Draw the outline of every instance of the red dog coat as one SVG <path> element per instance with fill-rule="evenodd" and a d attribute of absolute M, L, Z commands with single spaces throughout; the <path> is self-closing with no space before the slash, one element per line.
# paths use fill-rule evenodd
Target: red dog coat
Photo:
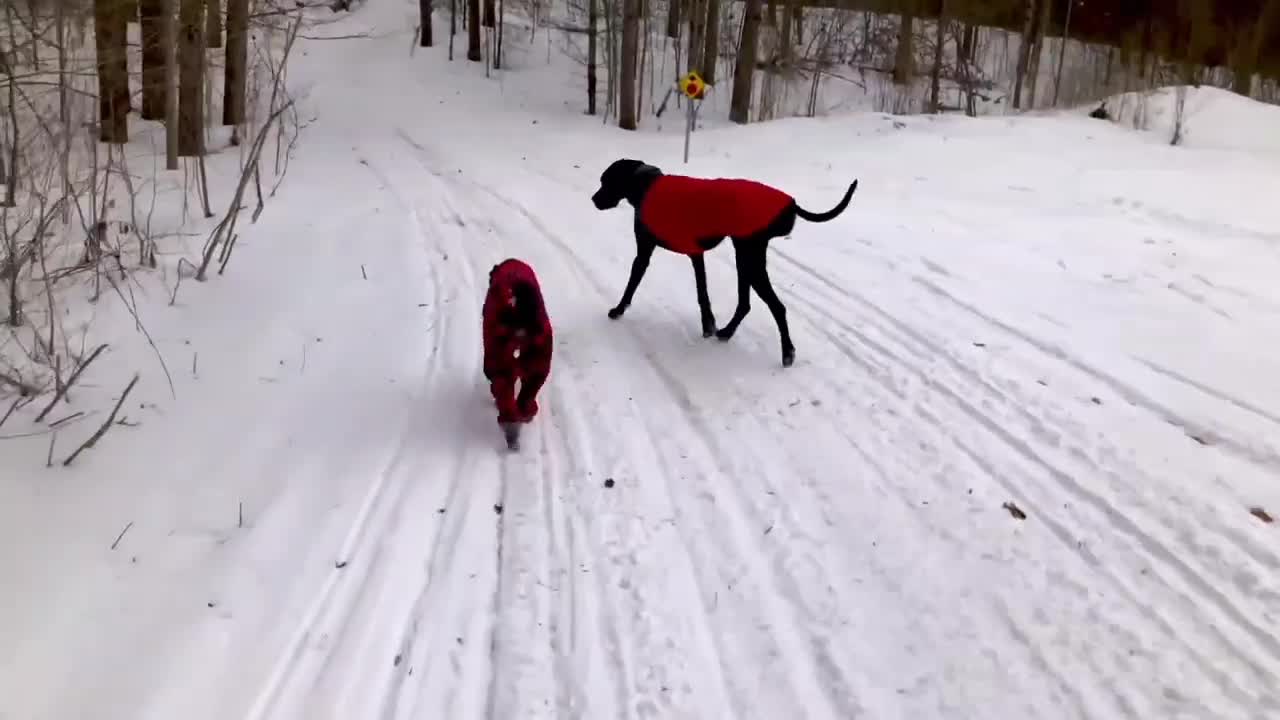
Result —
<path fill-rule="evenodd" d="M 748 237 L 767 228 L 794 201 L 790 195 L 763 183 L 744 179 L 711 179 L 674 175 L 661 175 L 651 185 L 645 195 L 640 211 L 641 222 L 670 250 L 687 255 L 701 254 L 705 250 L 699 244 L 699 240 Z"/>
<path fill-rule="evenodd" d="M 483 306 L 484 375 L 490 382 L 490 389 L 498 409 L 498 422 L 528 422 L 538 413 L 536 396 L 549 374 L 552 352 L 553 331 L 543 301 L 537 277 L 530 265 L 516 259 L 508 259 L 494 267 L 490 273 L 489 285 Z M 515 391 L 516 380 L 520 382 L 519 396 Z"/>

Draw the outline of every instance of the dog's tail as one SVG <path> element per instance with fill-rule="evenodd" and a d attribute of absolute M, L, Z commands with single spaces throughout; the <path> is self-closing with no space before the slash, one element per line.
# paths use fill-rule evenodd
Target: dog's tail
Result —
<path fill-rule="evenodd" d="M 856 179 L 849 187 L 842 200 L 833 209 L 820 213 L 816 213 L 805 210 L 797 204 L 796 209 L 797 215 L 801 218 L 809 222 L 816 223 L 821 223 L 829 221 L 837 217 L 847 208 L 858 186 L 858 182 Z"/>

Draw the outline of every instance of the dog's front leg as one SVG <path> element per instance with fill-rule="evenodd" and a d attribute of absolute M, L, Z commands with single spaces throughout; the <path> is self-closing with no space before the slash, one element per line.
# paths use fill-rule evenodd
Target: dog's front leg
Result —
<path fill-rule="evenodd" d="M 729 341 L 750 310 L 750 300 L 751 282 L 755 268 L 756 260 L 748 240 L 744 241 L 734 238 L 734 245 L 736 270 L 738 290 L 738 298 L 735 310 L 729 322 L 715 333 L 720 341 Z"/>
<path fill-rule="evenodd" d="M 700 312 L 703 338 L 710 338 L 716 331 L 716 325 L 709 298 L 706 275 L 705 263 L 703 255 L 699 254 L 690 256 L 694 271 L 698 305 Z"/>
<path fill-rule="evenodd" d="M 646 271 L 655 248 L 654 244 L 638 240 L 636 257 L 633 261 L 628 281 L 621 299 L 617 305 L 608 312 L 609 318 L 614 319 L 620 318 L 632 302 L 636 290 Z"/>

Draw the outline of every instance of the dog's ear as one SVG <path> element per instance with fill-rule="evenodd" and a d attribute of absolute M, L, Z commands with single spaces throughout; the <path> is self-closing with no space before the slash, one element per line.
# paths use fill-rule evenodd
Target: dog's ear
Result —
<path fill-rule="evenodd" d="M 602 174 L 600 180 L 602 186 L 613 185 L 624 182 L 628 179 L 640 168 L 646 164 L 641 161 L 633 159 L 624 158 L 616 160 L 609 165 Z"/>

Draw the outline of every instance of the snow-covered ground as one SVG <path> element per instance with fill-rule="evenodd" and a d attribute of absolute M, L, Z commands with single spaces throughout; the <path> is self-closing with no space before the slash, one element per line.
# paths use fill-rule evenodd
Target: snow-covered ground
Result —
<path fill-rule="evenodd" d="M 110 353 L 90 370 L 72 406 L 109 401 L 135 369 L 144 377 L 124 409 L 136 427 L 118 426 L 70 468 L 43 469 L 49 436 L 12 437 L 40 427 L 21 417 L 0 430 L 0 719 L 159 720 L 433 718 L 1273 718 L 1280 714 L 1280 527 L 1261 516 L 1280 513 L 1280 156 L 1262 136 L 1276 110 L 1208 91 L 1191 95 L 1186 146 L 1169 148 L 1167 135 L 1072 115 L 977 119 L 856 115 L 699 130 L 688 167 L 681 164 L 680 114 L 665 115 L 662 132 L 621 133 L 579 113 L 580 80 L 563 65 L 544 66 L 541 45 L 510 45 L 511 69 L 486 82 L 477 64 L 444 61 L 444 46 L 407 54 L 417 3 L 373 0 L 323 33 L 372 32 L 370 40 L 302 41 L 289 75 L 310 121 L 286 183 L 242 239 L 226 276 L 139 301 L 174 377 L 176 401 L 147 343 Z M 781 370 L 774 322 L 759 302 L 731 344 L 701 339 L 688 260 L 659 252 L 626 318 L 609 322 L 634 250 L 628 210 L 597 213 L 588 199 L 605 164 L 624 155 L 690 174 L 749 176 L 779 185 L 814 210 L 831 206 L 854 177 L 861 186 L 845 216 L 773 243 L 769 271 L 789 312 L 799 360 Z M 558 336 L 553 374 L 520 454 L 505 453 L 480 371 L 479 307 L 488 268 L 508 255 L 527 259 L 540 274 Z M 726 247 L 708 259 L 712 300 L 721 323 L 734 307 L 733 253 Z M 127 336 L 135 321 L 120 308 L 103 307 L 96 327 Z M 58 447 L 74 447 L 98 422 L 65 430 Z"/>

